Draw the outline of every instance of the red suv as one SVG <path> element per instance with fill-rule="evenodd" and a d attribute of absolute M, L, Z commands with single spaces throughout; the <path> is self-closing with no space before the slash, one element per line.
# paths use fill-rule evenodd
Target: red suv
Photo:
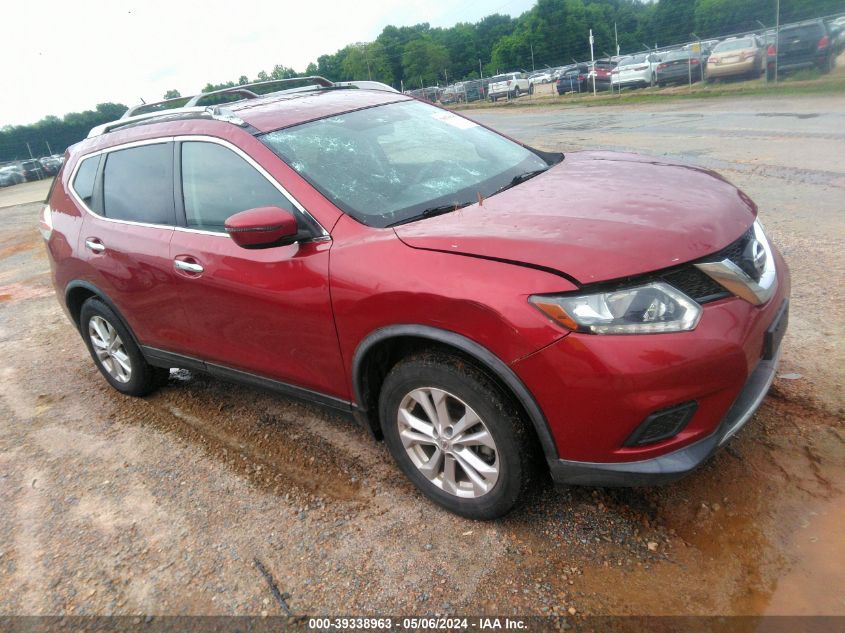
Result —
<path fill-rule="evenodd" d="M 757 208 L 747 196 L 714 173 L 660 159 L 609 152 L 554 154 L 535 150 L 460 116 L 397 93 L 324 84 L 213 106 L 137 115 L 94 129 L 88 139 L 71 148 L 41 218 L 57 294 L 106 380 L 121 393 L 142 397 L 165 382 L 170 368 L 187 368 L 316 402 L 352 415 L 385 441 L 401 470 L 432 500 L 466 517 L 492 518 L 508 512 L 544 470 L 558 483 L 631 486 L 671 481 L 695 469 L 750 418 L 771 384 L 786 323 L 789 288 L 788 268 L 756 220 Z"/>

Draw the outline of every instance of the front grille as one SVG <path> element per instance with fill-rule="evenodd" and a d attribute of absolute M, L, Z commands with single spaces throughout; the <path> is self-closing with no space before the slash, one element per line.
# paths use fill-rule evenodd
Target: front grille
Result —
<path fill-rule="evenodd" d="M 741 260 L 743 252 L 748 241 L 753 234 L 753 230 L 749 229 L 737 240 L 722 250 L 706 259 L 716 261 L 725 259 L 729 259 L 736 263 Z"/>
<path fill-rule="evenodd" d="M 732 295 L 725 288 L 692 264 L 659 275 L 661 279 L 679 290 L 700 304 L 717 300 Z M 752 225 L 742 236 L 726 247 L 710 256 L 706 257 L 703 261 L 721 261 L 728 259 L 758 282 L 761 274 L 754 268 L 753 263 L 746 260 L 743 256 L 749 241 L 754 237 L 754 229 Z"/>
<path fill-rule="evenodd" d="M 728 296 L 730 293 L 723 287 L 696 267 L 690 265 L 663 275 L 659 278 L 699 303 L 704 303 Z"/>

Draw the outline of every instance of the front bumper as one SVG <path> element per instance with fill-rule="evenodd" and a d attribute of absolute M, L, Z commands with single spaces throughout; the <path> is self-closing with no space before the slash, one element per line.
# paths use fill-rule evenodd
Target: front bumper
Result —
<path fill-rule="evenodd" d="M 557 453 L 546 457 L 557 482 L 596 485 L 638 485 L 673 480 L 696 468 L 753 413 L 768 388 L 775 364 L 779 345 L 788 317 L 781 319 L 790 294 L 789 270 L 776 248 L 772 247 L 778 281 L 775 293 L 767 303 L 757 306 L 736 297 L 709 302 L 695 331 L 637 336 L 601 336 L 573 333 L 511 365 L 544 413 Z M 695 402 L 695 412 L 675 434 L 651 443 L 631 444 L 628 440 L 652 414 Z"/>
<path fill-rule="evenodd" d="M 556 484 L 603 486 L 642 486 L 663 484 L 678 480 L 701 466 L 714 452 L 743 427 L 760 406 L 775 377 L 779 361 L 779 352 L 773 359 L 760 361 L 715 432 L 708 437 L 679 450 L 654 458 L 640 461 L 615 463 L 581 462 L 560 459 L 550 463 L 551 475 Z"/>

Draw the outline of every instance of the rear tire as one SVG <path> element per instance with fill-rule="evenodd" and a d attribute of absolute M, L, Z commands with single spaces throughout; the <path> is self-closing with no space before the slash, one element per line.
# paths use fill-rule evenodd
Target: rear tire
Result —
<path fill-rule="evenodd" d="M 384 381 L 379 398 L 380 421 L 386 444 L 398 466 L 423 494 L 446 509 L 467 518 L 485 520 L 497 518 L 509 512 L 526 497 L 534 477 L 539 454 L 533 432 L 520 415 L 510 396 L 479 369 L 463 360 L 442 352 L 431 351 L 417 354 L 402 361 L 393 368 Z"/>
<path fill-rule="evenodd" d="M 830 73 L 835 67 L 835 59 L 834 55 L 830 55 L 824 63 L 820 71 L 824 74 Z"/>
<path fill-rule="evenodd" d="M 145 359 L 128 328 L 112 309 L 96 297 L 91 297 L 83 304 L 80 315 L 80 331 L 97 368 L 113 388 L 124 394 L 134 396 L 143 396 L 153 392 L 165 383 L 170 370 L 151 366 Z"/>

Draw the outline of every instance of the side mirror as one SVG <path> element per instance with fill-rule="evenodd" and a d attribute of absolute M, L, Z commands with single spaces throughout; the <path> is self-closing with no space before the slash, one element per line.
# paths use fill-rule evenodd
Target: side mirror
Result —
<path fill-rule="evenodd" d="M 277 207 L 260 207 L 237 213 L 226 220 L 224 226 L 226 231 L 236 244 L 244 248 L 258 248 L 284 245 L 293 243 L 299 238 L 297 220 L 291 212 Z"/>

